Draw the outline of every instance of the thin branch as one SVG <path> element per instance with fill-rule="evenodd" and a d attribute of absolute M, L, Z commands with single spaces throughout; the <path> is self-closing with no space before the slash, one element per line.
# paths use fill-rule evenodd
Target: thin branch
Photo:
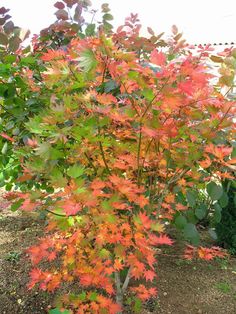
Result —
<path fill-rule="evenodd" d="M 52 214 L 56 216 L 63 217 L 68 217 L 66 218 L 70 217 L 74 217 L 79 215 L 75 214 L 71 215 L 59 214 L 47 209 L 44 209 L 45 211 Z"/>
<path fill-rule="evenodd" d="M 210 131 L 213 131 L 215 129 L 213 128 L 218 128 L 224 120 L 229 112 L 231 108 L 231 106 L 229 106 L 229 107 L 223 116 L 220 120 L 217 126 L 216 127 L 212 127 Z"/>
<path fill-rule="evenodd" d="M 158 91 L 155 96 L 154 96 L 150 102 L 147 106 L 145 110 L 144 111 L 144 112 L 141 117 L 141 119 L 143 119 L 147 112 L 150 108 L 157 97 L 166 85 L 169 80 L 169 78 L 167 78 L 165 82 L 164 82 L 162 86 Z"/>
<path fill-rule="evenodd" d="M 128 99 L 130 99 L 132 107 L 133 107 L 138 116 L 140 116 L 140 115 L 134 103 L 134 101 L 132 97 L 132 96 Z M 125 85 L 121 80 L 121 84 L 124 88 L 127 94 L 129 94 Z"/>
<path fill-rule="evenodd" d="M 161 205 L 168 191 L 169 187 L 171 184 L 176 182 L 180 179 L 181 179 L 182 176 L 189 171 L 189 168 L 185 169 L 180 173 L 181 174 L 175 175 L 169 180 L 165 186 L 164 191 L 163 191 L 161 196 L 159 200 L 157 211 L 159 211 L 161 209 Z"/>
<path fill-rule="evenodd" d="M 131 266 L 128 270 L 127 274 L 122 287 L 122 292 L 124 293 L 126 290 L 128 286 L 130 278 L 131 270 Z"/>
<path fill-rule="evenodd" d="M 85 156 L 87 159 L 90 165 L 94 170 L 95 174 L 97 174 L 97 169 L 94 165 L 91 159 L 85 151 L 84 155 L 85 153 Z"/>
<path fill-rule="evenodd" d="M 63 217 L 68 217 L 68 216 L 63 214 L 59 214 L 47 209 L 44 209 L 45 211 L 52 214 L 56 216 Z"/>
<path fill-rule="evenodd" d="M 141 145 L 142 139 L 142 122 L 140 125 L 140 130 L 138 142 L 138 146 L 137 159 L 137 182 L 139 186 L 140 184 L 140 176 L 141 172 L 140 163 Z"/>
<path fill-rule="evenodd" d="M 106 160 L 105 155 L 101 141 L 99 141 L 99 146 L 101 153 L 104 164 L 108 172 L 111 174 L 111 172 L 108 165 Z"/>
<path fill-rule="evenodd" d="M 111 174 L 111 172 L 109 168 L 108 164 L 106 160 L 104 150 L 102 144 L 101 140 L 100 142 L 99 140 L 99 146 L 102 158 L 105 166 L 109 174 Z M 101 132 L 100 127 L 98 124 L 98 133 L 100 136 Z"/>

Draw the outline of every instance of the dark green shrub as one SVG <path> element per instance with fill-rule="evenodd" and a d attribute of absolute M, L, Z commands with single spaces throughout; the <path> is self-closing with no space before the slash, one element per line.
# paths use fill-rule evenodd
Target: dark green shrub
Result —
<path fill-rule="evenodd" d="M 225 182 L 224 187 L 228 197 L 228 201 L 226 206 L 222 208 L 222 216 L 221 220 L 216 226 L 216 231 L 218 239 L 218 244 L 228 249 L 232 254 L 236 255 L 236 186 L 235 182 L 231 182 L 227 181 L 229 182 Z"/>

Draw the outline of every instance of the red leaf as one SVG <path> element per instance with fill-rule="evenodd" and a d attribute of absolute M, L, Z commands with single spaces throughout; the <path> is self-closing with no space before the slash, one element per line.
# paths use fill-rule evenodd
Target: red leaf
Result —
<path fill-rule="evenodd" d="M 64 20 L 68 20 L 69 17 L 67 12 L 65 10 L 61 9 L 59 9 L 59 10 L 55 12 L 55 14 L 57 18 L 57 19 L 61 20 L 59 19 Z"/>
<path fill-rule="evenodd" d="M 58 9 L 64 9 L 65 7 L 65 5 L 61 2 L 59 1 L 55 3 L 54 6 L 55 7 Z"/>
<path fill-rule="evenodd" d="M 151 27 L 147 27 L 147 29 L 148 33 L 152 35 L 153 37 L 155 34 Z"/>
<path fill-rule="evenodd" d="M 14 140 L 11 136 L 10 138 L 6 133 L 0 133 L 0 137 L 1 136 L 6 139 L 12 142 L 14 142 Z"/>
<path fill-rule="evenodd" d="M 156 49 L 152 51 L 150 58 L 151 63 L 161 66 L 165 65 L 166 61 L 166 57 L 164 53 L 162 52 L 158 52 L 158 49 L 157 51 Z"/>
<path fill-rule="evenodd" d="M 64 0 L 64 1 L 67 5 L 67 6 L 71 8 L 74 4 L 78 3 L 78 0 Z"/>
<path fill-rule="evenodd" d="M 42 271 L 40 269 L 36 268 L 34 269 L 32 269 L 30 273 L 31 280 L 29 284 L 28 283 L 28 288 L 31 289 L 35 286 L 35 284 L 41 281 L 42 277 Z"/>
<path fill-rule="evenodd" d="M 156 288 L 152 288 L 148 289 L 142 284 L 141 283 L 138 287 L 134 287 L 130 289 L 135 292 L 140 299 L 144 301 L 148 299 L 152 296 L 154 296 L 158 293 L 157 292 Z"/>
<path fill-rule="evenodd" d="M 168 237 L 167 235 L 163 234 L 159 235 L 161 236 L 156 236 L 154 235 L 150 236 L 150 239 L 153 245 L 171 245 L 173 244 L 173 240 Z"/>
<path fill-rule="evenodd" d="M 28 138 L 27 142 L 27 146 L 28 144 L 29 146 L 34 148 L 38 146 L 38 143 L 36 139 L 32 139 Z"/>
<path fill-rule="evenodd" d="M 144 272 L 144 276 L 147 282 L 149 280 L 152 281 L 153 281 L 156 276 L 155 272 L 150 270 L 148 270 Z"/>
<path fill-rule="evenodd" d="M 65 51 L 61 50 L 51 50 L 53 49 L 49 50 L 42 55 L 41 58 L 44 61 L 51 61 L 59 58 L 60 60 L 64 55 L 65 57 Z"/>
<path fill-rule="evenodd" d="M 139 213 L 139 217 L 143 226 L 147 229 L 150 229 L 152 221 L 150 220 L 148 216 L 144 213 Z"/>
<path fill-rule="evenodd" d="M 151 137 L 155 138 L 156 136 L 157 138 L 158 132 L 156 130 L 149 128 L 145 126 L 143 126 L 142 129 L 142 133 L 143 133 L 148 136 Z"/>
<path fill-rule="evenodd" d="M 8 11 L 9 13 L 9 9 L 4 8 L 6 7 L 1 7 L 0 10 L 0 14 L 2 14 L 2 15 L 7 13 Z"/>
<path fill-rule="evenodd" d="M 177 35 L 178 31 L 178 29 L 176 25 L 173 25 L 172 28 L 172 33 L 175 35 Z"/>
<path fill-rule="evenodd" d="M 187 80 L 189 81 L 184 81 L 178 84 L 179 89 L 184 93 L 191 96 L 193 93 L 194 92 L 193 83 L 191 80 Z"/>
<path fill-rule="evenodd" d="M 72 200 L 67 200 L 61 207 L 63 208 L 67 216 L 74 215 L 78 213 L 80 210 L 81 212 L 82 207 L 80 203 L 76 203 Z"/>

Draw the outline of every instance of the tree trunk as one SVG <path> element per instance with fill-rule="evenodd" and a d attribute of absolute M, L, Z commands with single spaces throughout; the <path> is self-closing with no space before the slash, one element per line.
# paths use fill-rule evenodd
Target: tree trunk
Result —
<path fill-rule="evenodd" d="M 116 291 L 116 303 L 120 305 L 121 309 L 122 310 L 118 313 L 121 314 L 122 314 L 123 304 L 123 292 L 121 286 L 120 274 L 121 273 L 117 272 L 115 274 Z"/>
<path fill-rule="evenodd" d="M 123 310 L 122 310 L 123 308 L 124 294 L 127 288 L 129 283 L 130 277 L 131 268 L 129 268 L 125 279 L 123 285 L 121 284 L 120 273 L 118 272 L 115 273 L 115 277 L 116 291 L 116 303 L 120 305 L 121 309 L 121 311 L 117 314 L 122 314 Z"/>

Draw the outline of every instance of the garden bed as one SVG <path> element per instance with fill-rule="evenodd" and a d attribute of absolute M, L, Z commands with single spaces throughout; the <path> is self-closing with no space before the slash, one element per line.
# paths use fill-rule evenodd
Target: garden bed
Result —
<path fill-rule="evenodd" d="M 159 291 L 159 296 L 156 300 L 152 300 L 146 304 L 146 309 L 141 313 L 188 314 L 193 314 L 197 313 L 208 314 L 232 314 L 236 313 L 236 258 L 231 258 L 212 262 L 200 261 L 186 261 L 181 258 L 181 248 L 182 244 L 177 241 L 174 246 L 165 250 L 163 255 L 159 255 L 157 268 L 158 278 L 157 286 Z M 1 314 L 40 314 L 47 313 L 48 305 L 52 304 L 54 296 L 41 291 L 34 290 L 29 292 L 26 287 L 28 280 L 28 273 L 30 269 L 30 264 L 25 253 L 25 249 L 35 242 L 43 233 L 43 229 L 44 221 L 38 219 L 30 214 L 13 213 L 7 209 L 3 201 L 1 201 L 0 218 L 0 303 Z"/>

